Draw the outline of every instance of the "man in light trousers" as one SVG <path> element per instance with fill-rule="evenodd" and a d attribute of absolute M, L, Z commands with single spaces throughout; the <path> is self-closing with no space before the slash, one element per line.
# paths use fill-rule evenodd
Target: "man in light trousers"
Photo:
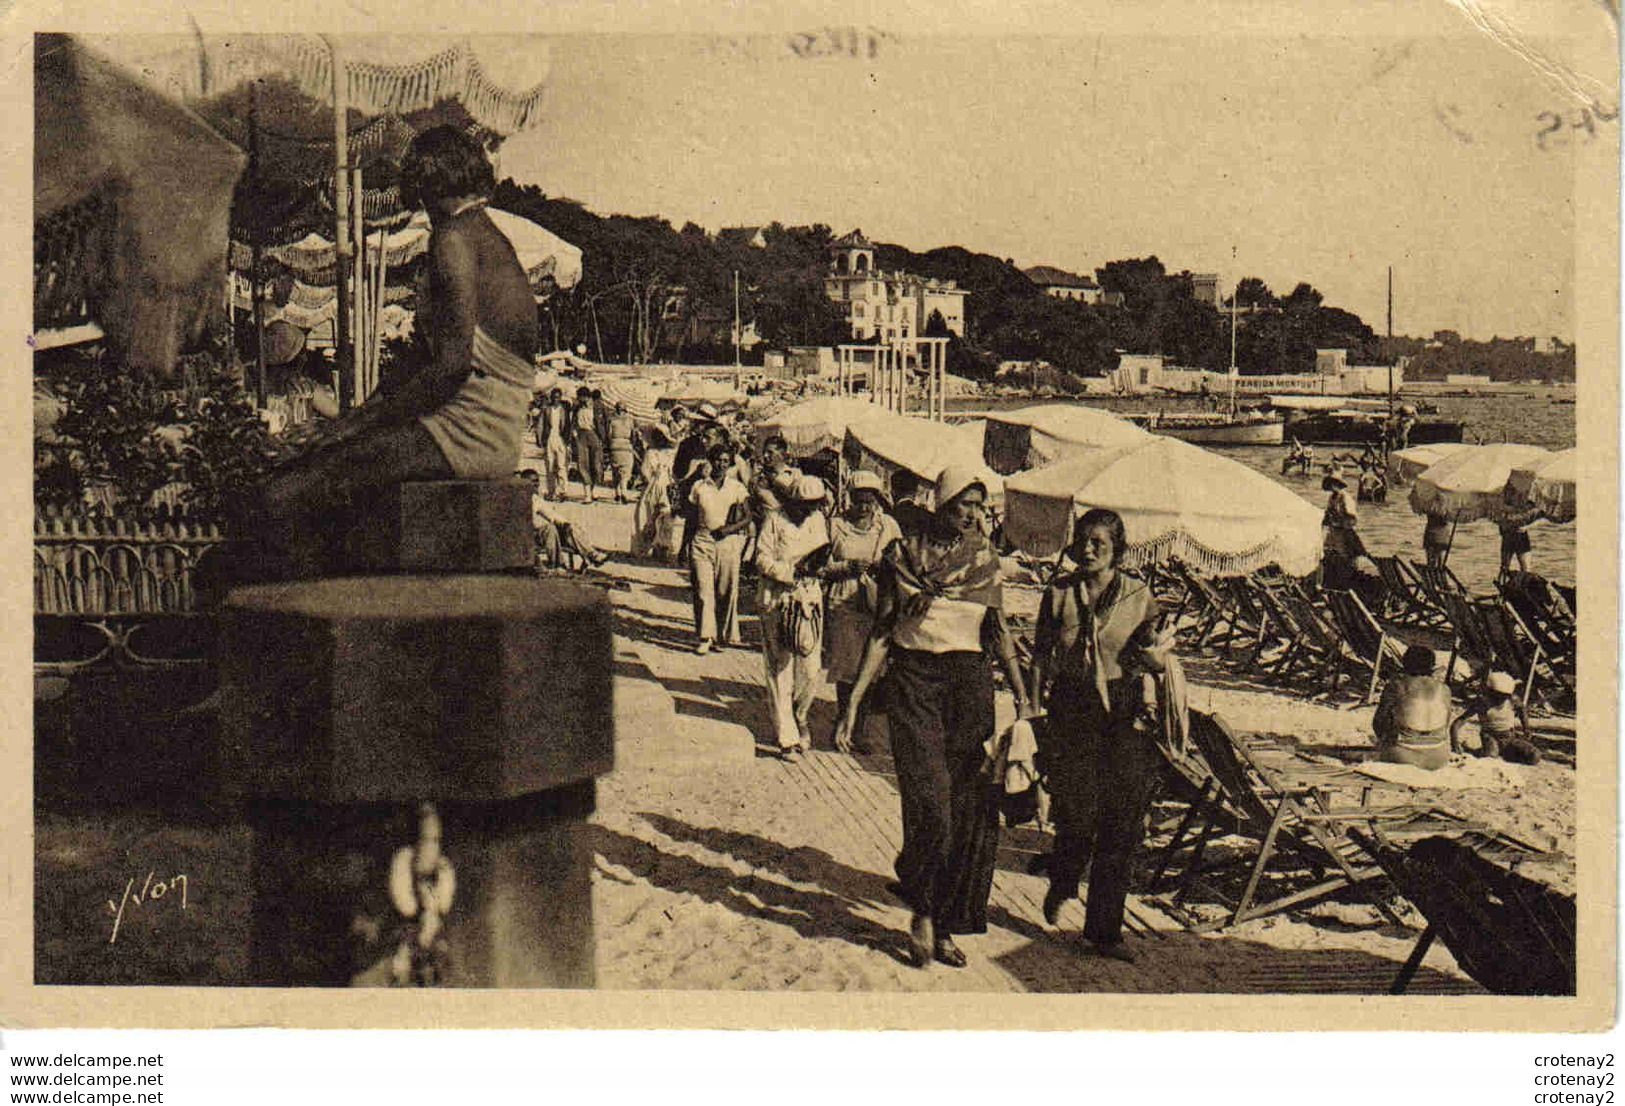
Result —
<path fill-rule="evenodd" d="M 749 521 L 747 488 L 729 475 L 734 459 L 732 447 L 718 444 L 708 454 L 707 471 L 694 484 L 689 493 L 696 521 L 689 554 L 699 654 L 709 653 L 720 637 L 723 645 L 741 645 L 737 613 L 739 565 Z"/>

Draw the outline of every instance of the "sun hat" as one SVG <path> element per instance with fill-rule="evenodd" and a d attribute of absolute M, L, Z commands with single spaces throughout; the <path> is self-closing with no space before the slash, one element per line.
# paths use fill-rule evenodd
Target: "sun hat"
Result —
<path fill-rule="evenodd" d="M 973 465 L 956 463 L 945 466 L 936 479 L 936 504 L 939 509 L 968 490 L 972 486 L 981 487 L 986 493 L 986 483 L 981 471 Z"/>
<path fill-rule="evenodd" d="M 711 421 L 715 421 L 719 418 L 719 413 L 717 408 L 709 402 L 703 402 L 696 408 L 696 416 Z"/>
<path fill-rule="evenodd" d="M 848 480 L 848 493 L 854 495 L 860 491 L 867 491 L 875 495 L 883 505 L 890 507 L 890 500 L 884 483 L 878 475 L 867 470 L 858 470 L 851 475 Z"/>
<path fill-rule="evenodd" d="M 802 475 L 794 480 L 794 489 L 792 493 L 794 499 L 804 504 L 815 504 L 823 501 L 827 494 L 826 486 L 820 478 L 812 475 Z"/>
<path fill-rule="evenodd" d="M 1510 695 L 1516 692 L 1516 682 L 1512 676 L 1504 672 L 1496 671 L 1490 673 L 1486 680 L 1486 688 L 1490 691 L 1497 694 Z"/>

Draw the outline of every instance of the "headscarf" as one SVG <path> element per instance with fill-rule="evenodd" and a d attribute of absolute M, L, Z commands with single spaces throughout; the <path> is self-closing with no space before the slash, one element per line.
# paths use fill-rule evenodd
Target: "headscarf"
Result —
<path fill-rule="evenodd" d="M 942 544 L 925 531 L 915 531 L 892 543 L 884 555 L 882 563 L 896 585 L 905 610 L 919 599 L 941 598 L 979 604 L 1002 611 L 1002 571 L 997 555 L 986 536 L 977 531 L 959 534 L 952 543 Z"/>

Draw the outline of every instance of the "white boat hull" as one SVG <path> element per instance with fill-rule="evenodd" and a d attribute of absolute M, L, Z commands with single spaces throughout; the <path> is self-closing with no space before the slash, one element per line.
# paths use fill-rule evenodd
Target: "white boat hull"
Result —
<path fill-rule="evenodd" d="M 1210 446 L 1278 446 L 1284 444 L 1284 423 L 1278 420 L 1240 422 L 1227 424 L 1183 426 L 1178 424 L 1161 423 L 1153 428 L 1154 432 L 1195 444 Z"/>

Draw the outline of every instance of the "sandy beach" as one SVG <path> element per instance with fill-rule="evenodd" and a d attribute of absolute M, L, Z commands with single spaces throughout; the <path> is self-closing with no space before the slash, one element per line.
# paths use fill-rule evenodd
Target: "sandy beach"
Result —
<path fill-rule="evenodd" d="M 783 763 L 767 745 L 758 628 L 746 586 L 743 648 L 695 655 L 686 573 L 625 556 L 632 508 L 602 503 L 557 508 L 613 556 L 600 575 L 615 609 L 616 770 L 599 782 L 597 812 L 589 825 L 599 986 L 614 989 L 1292 993 L 1383 993 L 1418 939 L 1421 919 L 1396 927 L 1355 897 L 1198 937 L 1143 892 L 1131 897 L 1129 930 L 1140 960 L 1130 965 L 1090 956 L 1079 939 L 1083 906 L 1070 903 L 1053 930 L 1042 919 L 1043 878 L 1027 872 L 1030 860 L 1047 851 L 1046 835 L 1031 827 L 1005 830 L 986 934 L 964 938 L 968 968 L 915 970 L 902 962 L 908 911 L 886 891 L 902 833 L 897 794 L 882 734 L 870 730 L 868 750 L 848 757 L 829 748 L 834 702 L 827 686 L 813 709 L 814 751 L 799 763 Z M 236 821 L 184 824 L 146 810 L 42 810 L 35 837 L 39 982 L 232 985 L 244 980 L 250 834 Z M 1220 713 L 1238 729 L 1324 753 L 1369 744 L 1371 707 L 1307 701 L 1242 678 L 1212 655 L 1188 655 L 1192 708 Z M 1575 839 L 1574 769 L 1552 761 L 1511 771 L 1511 784 L 1491 790 L 1428 790 L 1415 796 L 1572 859 Z M 100 904 L 123 883 L 127 862 L 160 854 L 191 876 L 191 909 L 136 912 L 124 919 L 118 946 L 109 946 Z M 1435 944 L 1410 989 L 1417 993 L 1476 993 L 1442 944 Z M 1008 589 L 1014 615 L 1036 609 L 1037 590 L 1019 584 Z M 1223 913 L 1198 895 L 1185 905 L 1200 918 Z M 1220 838 L 1208 855 L 1221 858 L 1246 842 Z"/>

